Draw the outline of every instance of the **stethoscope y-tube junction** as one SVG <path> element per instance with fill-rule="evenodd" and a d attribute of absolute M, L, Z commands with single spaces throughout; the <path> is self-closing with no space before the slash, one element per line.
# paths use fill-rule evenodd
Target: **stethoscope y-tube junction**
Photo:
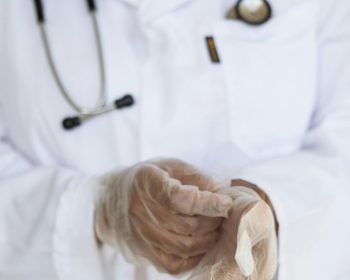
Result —
<path fill-rule="evenodd" d="M 105 110 L 96 112 L 96 114 L 90 113 L 87 115 L 82 114 L 72 117 L 68 117 L 63 120 L 62 125 L 65 130 L 71 130 L 79 126 L 85 121 L 94 117 L 95 116 L 103 114 L 111 111 L 117 109 L 121 109 L 132 106 L 135 102 L 133 96 L 128 94 L 121 98 L 116 100 L 113 104 L 113 108 L 112 106 L 105 106 Z"/>

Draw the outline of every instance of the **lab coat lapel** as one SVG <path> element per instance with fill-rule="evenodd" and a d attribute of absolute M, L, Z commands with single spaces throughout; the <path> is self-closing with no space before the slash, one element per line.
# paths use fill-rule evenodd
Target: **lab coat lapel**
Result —
<path fill-rule="evenodd" d="M 195 0 L 126 0 L 129 1 L 138 1 L 139 3 L 139 13 L 140 17 L 143 22 L 149 22 L 156 18 L 173 10 L 189 2 L 193 1 Z"/>

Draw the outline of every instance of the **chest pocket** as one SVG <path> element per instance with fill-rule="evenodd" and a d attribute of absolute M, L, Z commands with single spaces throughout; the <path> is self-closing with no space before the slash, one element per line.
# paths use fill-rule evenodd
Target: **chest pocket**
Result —
<path fill-rule="evenodd" d="M 237 21 L 224 20 L 216 24 L 214 32 L 226 82 L 230 111 L 230 139 L 247 155 L 254 158 L 283 154 L 293 151 L 299 147 L 308 125 L 309 120 L 312 113 L 315 94 L 315 68 L 316 64 L 315 37 L 315 5 L 313 1 L 300 1 L 300 4 L 279 15 L 275 15 L 268 23 L 258 27 L 250 26 Z"/>

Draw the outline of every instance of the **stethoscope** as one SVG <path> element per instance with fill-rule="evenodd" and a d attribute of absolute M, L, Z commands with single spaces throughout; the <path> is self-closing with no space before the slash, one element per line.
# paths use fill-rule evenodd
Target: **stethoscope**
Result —
<path fill-rule="evenodd" d="M 127 94 L 111 103 L 107 104 L 105 87 L 106 83 L 105 78 L 105 71 L 104 54 L 102 48 L 99 25 L 96 16 L 96 5 L 94 0 L 86 0 L 88 9 L 92 19 L 99 64 L 100 83 L 99 98 L 94 108 L 88 108 L 80 106 L 72 99 L 65 87 L 58 73 L 56 65 L 53 59 L 52 53 L 48 39 L 45 23 L 45 17 L 42 2 L 41 0 L 34 0 L 37 16 L 44 48 L 49 64 L 50 69 L 57 85 L 62 95 L 69 105 L 77 112 L 76 116 L 65 118 L 62 123 L 64 129 L 69 130 L 77 127 L 87 120 L 112 111 L 116 109 L 121 109 L 134 105 L 134 99 L 131 94 Z M 240 20 L 248 24 L 255 25 L 260 25 L 266 22 L 271 18 L 272 12 L 271 7 L 266 0 L 239 0 L 227 14 L 227 18 L 230 19 Z"/>
<path fill-rule="evenodd" d="M 56 65 L 54 62 L 51 49 L 49 43 L 45 23 L 45 19 L 43 7 L 41 0 L 34 0 L 39 25 L 42 39 L 45 51 L 49 64 L 52 73 L 56 83 L 63 97 L 68 103 L 78 114 L 75 116 L 65 118 L 62 123 L 64 129 L 69 130 L 81 125 L 85 121 L 114 110 L 132 106 L 134 103 L 134 99 L 132 95 L 128 94 L 118 99 L 111 103 L 107 104 L 106 99 L 105 84 L 106 86 L 105 75 L 105 67 L 99 27 L 96 17 L 96 6 L 94 0 L 87 0 L 88 9 L 92 19 L 99 63 L 100 83 L 100 88 L 98 101 L 94 108 L 86 108 L 78 105 L 71 97 L 64 85 L 58 73 Z"/>

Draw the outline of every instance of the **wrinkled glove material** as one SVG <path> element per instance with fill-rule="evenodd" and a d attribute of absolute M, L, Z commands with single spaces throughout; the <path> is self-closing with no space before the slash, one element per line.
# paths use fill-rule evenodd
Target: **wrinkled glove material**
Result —
<path fill-rule="evenodd" d="M 169 159 L 163 159 L 144 162 L 117 172 L 113 172 L 102 178 L 101 188 L 96 202 L 95 221 L 95 228 L 97 239 L 120 250 L 126 259 L 133 263 L 147 261 L 152 263 L 159 271 L 165 271 L 176 274 L 192 269 L 202 260 L 203 256 L 213 248 L 220 236 L 219 228 L 231 209 L 233 204 L 231 197 L 226 194 L 214 193 L 218 188 L 211 179 L 193 166 L 179 160 Z"/>
<path fill-rule="evenodd" d="M 227 195 L 232 198 L 233 204 L 229 217 L 224 221 L 221 230 L 221 235 L 217 244 L 211 251 L 207 253 L 193 272 L 189 280 L 272 280 L 276 273 L 278 249 L 274 215 L 269 205 L 252 189 L 245 187 L 235 187 L 219 190 L 219 193 Z"/>

